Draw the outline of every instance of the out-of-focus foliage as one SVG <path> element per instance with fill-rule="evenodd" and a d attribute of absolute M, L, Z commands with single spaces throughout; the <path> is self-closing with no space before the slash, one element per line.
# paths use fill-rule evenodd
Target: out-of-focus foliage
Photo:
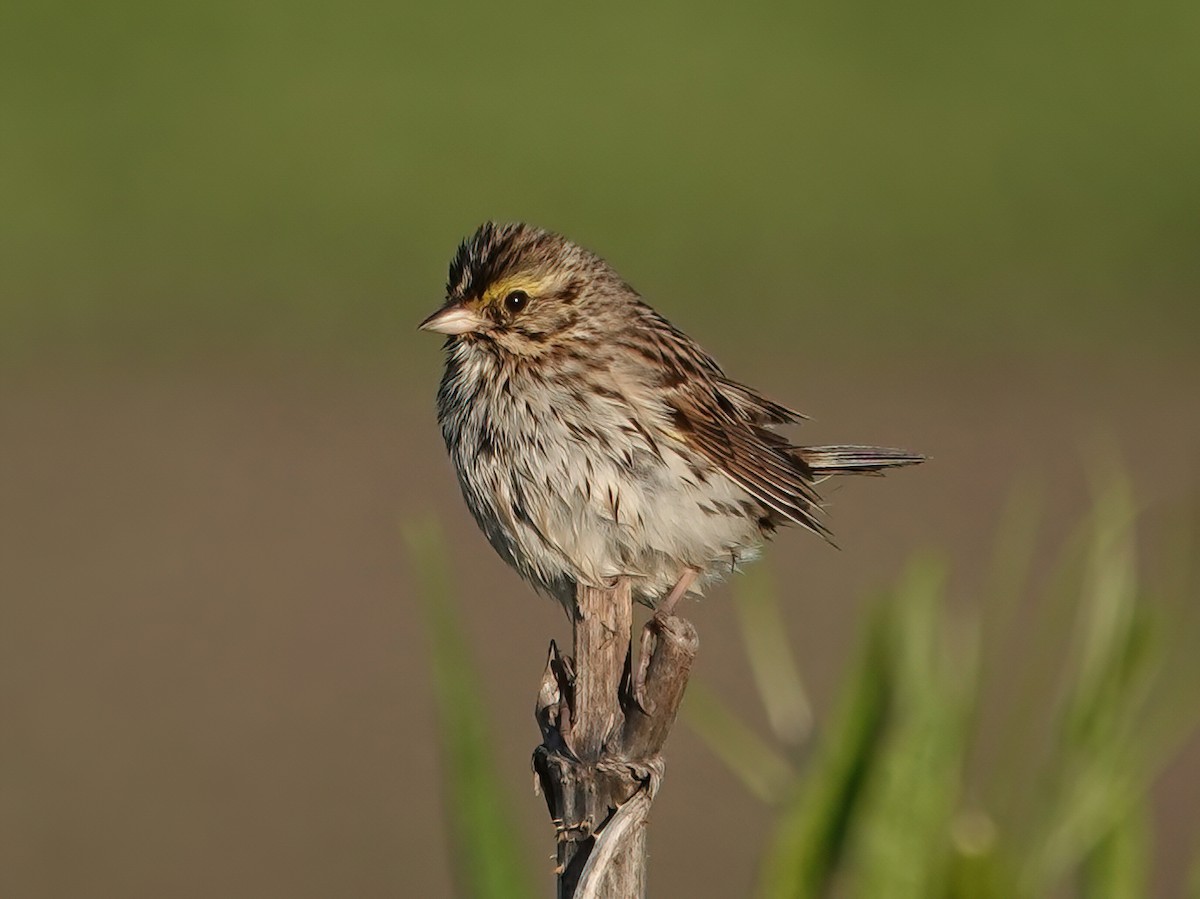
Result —
<path fill-rule="evenodd" d="M 762 737 L 701 681 L 690 685 L 683 716 L 754 795 L 775 808 L 776 823 L 762 857 L 758 899 L 805 899 L 822 896 L 981 899 L 1039 899 L 1068 890 L 1091 899 L 1148 896 L 1154 849 L 1148 825 L 1152 779 L 1180 740 L 1200 723 L 1195 693 L 1194 622 L 1175 618 L 1180 609 L 1151 594 L 1135 563 L 1135 514 L 1127 483 L 1118 479 L 1097 500 L 1094 512 L 1044 588 L 1034 589 L 1029 573 L 1038 528 L 1028 495 L 1019 494 L 999 538 L 993 585 L 981 603 L 967 607 L 946 603 L 944 561 L 922 558 L 872 606 L 832 715 L 814 724 L 797 667 L 783 642 L 776 592 L 761 571 L 737 581 L 744 634 L 772 733 Z M 450 813 L 461 837 L 452 851 L 475 895 L 517 895 L 514 848 L 497 826 L 500 789 L 486 763 L 486 734 L 480 726 L 479 703 L 435 548 L 425 539 L 411 541 L 423 568 L 448 761 Z M 1187 593 L 1196 587 L 1181 577 L 1173 587 Z"/>
<path fill-rule="evenodd" d="M 36 338 L 175 349 L 189 341 L 316 341 L 343 347 L 378 346 L 437 302 L 453 243 L 482 219 L 523 217 L 562 230 L 611 257 L 631 281 L 685 326 L 712 320 L 780 348 L 816 330 L 822 341 L 1007 342 L 1191 342 L 1200 286 L 1200 120 L 1194 99 L 1200 87 L 1200 4 L 928 3 L 557 5 L 195 2 L 17 3 L 0 12 L 0 336 L 8 353 Z M 756 315 L 729 316 L 732 299 Z"/>
<path fill-rule="evenodd" d="M 509 821 L 508 791 L 494 770 L 485 705 L 464 639 L 440 537 L 432 526 L 408 528 L 405 535 L 409 556 L 420 579 L 420 594 L 423 600 L 437 702 L 450 856 L 458 895 L 474 899 L 525 899 L 536 894 Z"/>
<path fill-rule="evenodd" d="M 920 562 L 878 602 L 862 637 L 859 655 L 848 670 L 838 710 L 809 743 L 777 732 L 778 749 L 758 737 L 706 691 L 699 707 L 684 707 L 689 720 L 754 793 L 762 796 L 760 758 L 772 759 L 766 770 L 799 772 L 772 796 L 779 821 L 764 857 L 758 896 L 767 899 L 826 896 L 957 897 L 964 899 L 1036 899 L 1071 887 L 1087 898 L 1147 896 L 1153 855 L 1148 823 L 1151 780 L 1171 750 L 1200 720 L 1191 678 L 1177 671 L 1182 622 L 1166 621 L 1162 605 L 1151 603 L 1135 562 L 1134 512 L 1127 485 L 1119 481 L 1099 498 L 1092 520 L 1048 587 L 1031 602 L 1024 586 L 1034 521 L 1017 514 L 999 545 L 995 597 L 970 609 L 946 605 L 941 563 Z M 1002 725 L 985 727 L 986 703 L 998 695 L 1007 697 Z M 740 741 L 762 743 L 757 753 L 730 753 L 730 733 L 744 733 Z M 811 760 L 802 766 L 791 761 L 803 751 Z M 772 688 L 759 682 L 767 702 Z"/>

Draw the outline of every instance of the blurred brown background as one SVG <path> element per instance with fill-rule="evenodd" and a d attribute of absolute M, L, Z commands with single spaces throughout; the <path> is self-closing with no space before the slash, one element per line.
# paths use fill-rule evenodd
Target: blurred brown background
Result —
<path fill-rule="evenodd" d="M 1016 479 L 1038 484 L 1048 513 L 1042 568 L 1089 502 L 1088 462 L 1114 450 L 1133 475 L 1150 536 L 1196 514 L 1198 478 L 1200 119 L 1189 99 L 1200 85 L 1200 12 L 1182 4 L 1131 10 L 1022 2 L 991 10 L 869 3 L 832 8 L 608 7 L 602 15 L 551 7 L 182 4 L 16 4 L 0 29 L 5 158 L 0 183 L 0 896 L 450 896 L 425 638 L 400 540 L 401 524 L 434 516 L 443 524 L 513 803 L 505 810 L 549 884 L 551 830 L 527 772 L 536 731 L 530 711 L 548 639 L 568 635 L 560 610 L 531 594 L 493 555 L 462 507 L 433 416 L 439 345 L 414 324 L 440 302 L 445 265 L 459 240 L 484 218 L 524 218 L 562 231 L 604 254 L 658 307 L 744 380 L 813 415 L 804 439 L 912 446 L 934 458 L 925 468 L 838 486 L 830 498 L 839 552 L 802 533 L 785 533 L 767 559 L 787 597 L 788 626 L 820 713 L 827 708 L 866 599 L 921 549 L 950 557 L 957 600 L 974 601 L 1000 510 Z M 654 821 L 652 878 L 660 895 L 739 896 L 748 891 L 767 817 L 685 727 L 678 728 Z M 1200 821 L 1200 748 L 1193 740 L 1157 786 L 1157 886 L 1176 892 Z M 692 610 L 704 644 L 697 675 L 760 721 L 724 587 Z"/>

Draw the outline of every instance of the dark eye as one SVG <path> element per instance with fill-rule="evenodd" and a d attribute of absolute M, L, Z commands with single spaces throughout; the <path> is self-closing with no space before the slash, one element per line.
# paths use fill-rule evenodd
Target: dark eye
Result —
<path fill-rule="evenodd" d="M 522 290 L 514 290 L 507 294 L 504 300 L 505 308 L 511 313 L 515 313 L 519 312 L 527 305 L 529 298 L 528 294 Z"/>

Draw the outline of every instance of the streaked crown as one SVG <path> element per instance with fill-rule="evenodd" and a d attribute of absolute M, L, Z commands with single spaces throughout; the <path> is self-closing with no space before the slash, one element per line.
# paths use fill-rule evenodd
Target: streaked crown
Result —
<path fill-rule="evenodd" d="M 513 353 L 539 352 L 552 337 L 582 334 L 577 325 L 595 331 L 593 317 L 616 302 L 636 301 L 637 295 L 604 260 L 560 235 L 522 223 L 498 224 L 488 221 L 460 245 L 450 265 L 445 306 L 422 324 L 422 328 L 472 340 L 483 339 L 496 342 Z"/>

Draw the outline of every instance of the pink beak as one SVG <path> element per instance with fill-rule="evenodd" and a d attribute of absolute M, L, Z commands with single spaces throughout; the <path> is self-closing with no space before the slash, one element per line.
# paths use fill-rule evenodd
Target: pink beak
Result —
<path fill-rule="evenodd" d="M 419 329 L 437 332 L 449 335 L 458 335 L 481 330 L 486 324 L 485 320 L 464 305 L 455 303 L 441 308 L 428 317 L 419 325 Z"/>

